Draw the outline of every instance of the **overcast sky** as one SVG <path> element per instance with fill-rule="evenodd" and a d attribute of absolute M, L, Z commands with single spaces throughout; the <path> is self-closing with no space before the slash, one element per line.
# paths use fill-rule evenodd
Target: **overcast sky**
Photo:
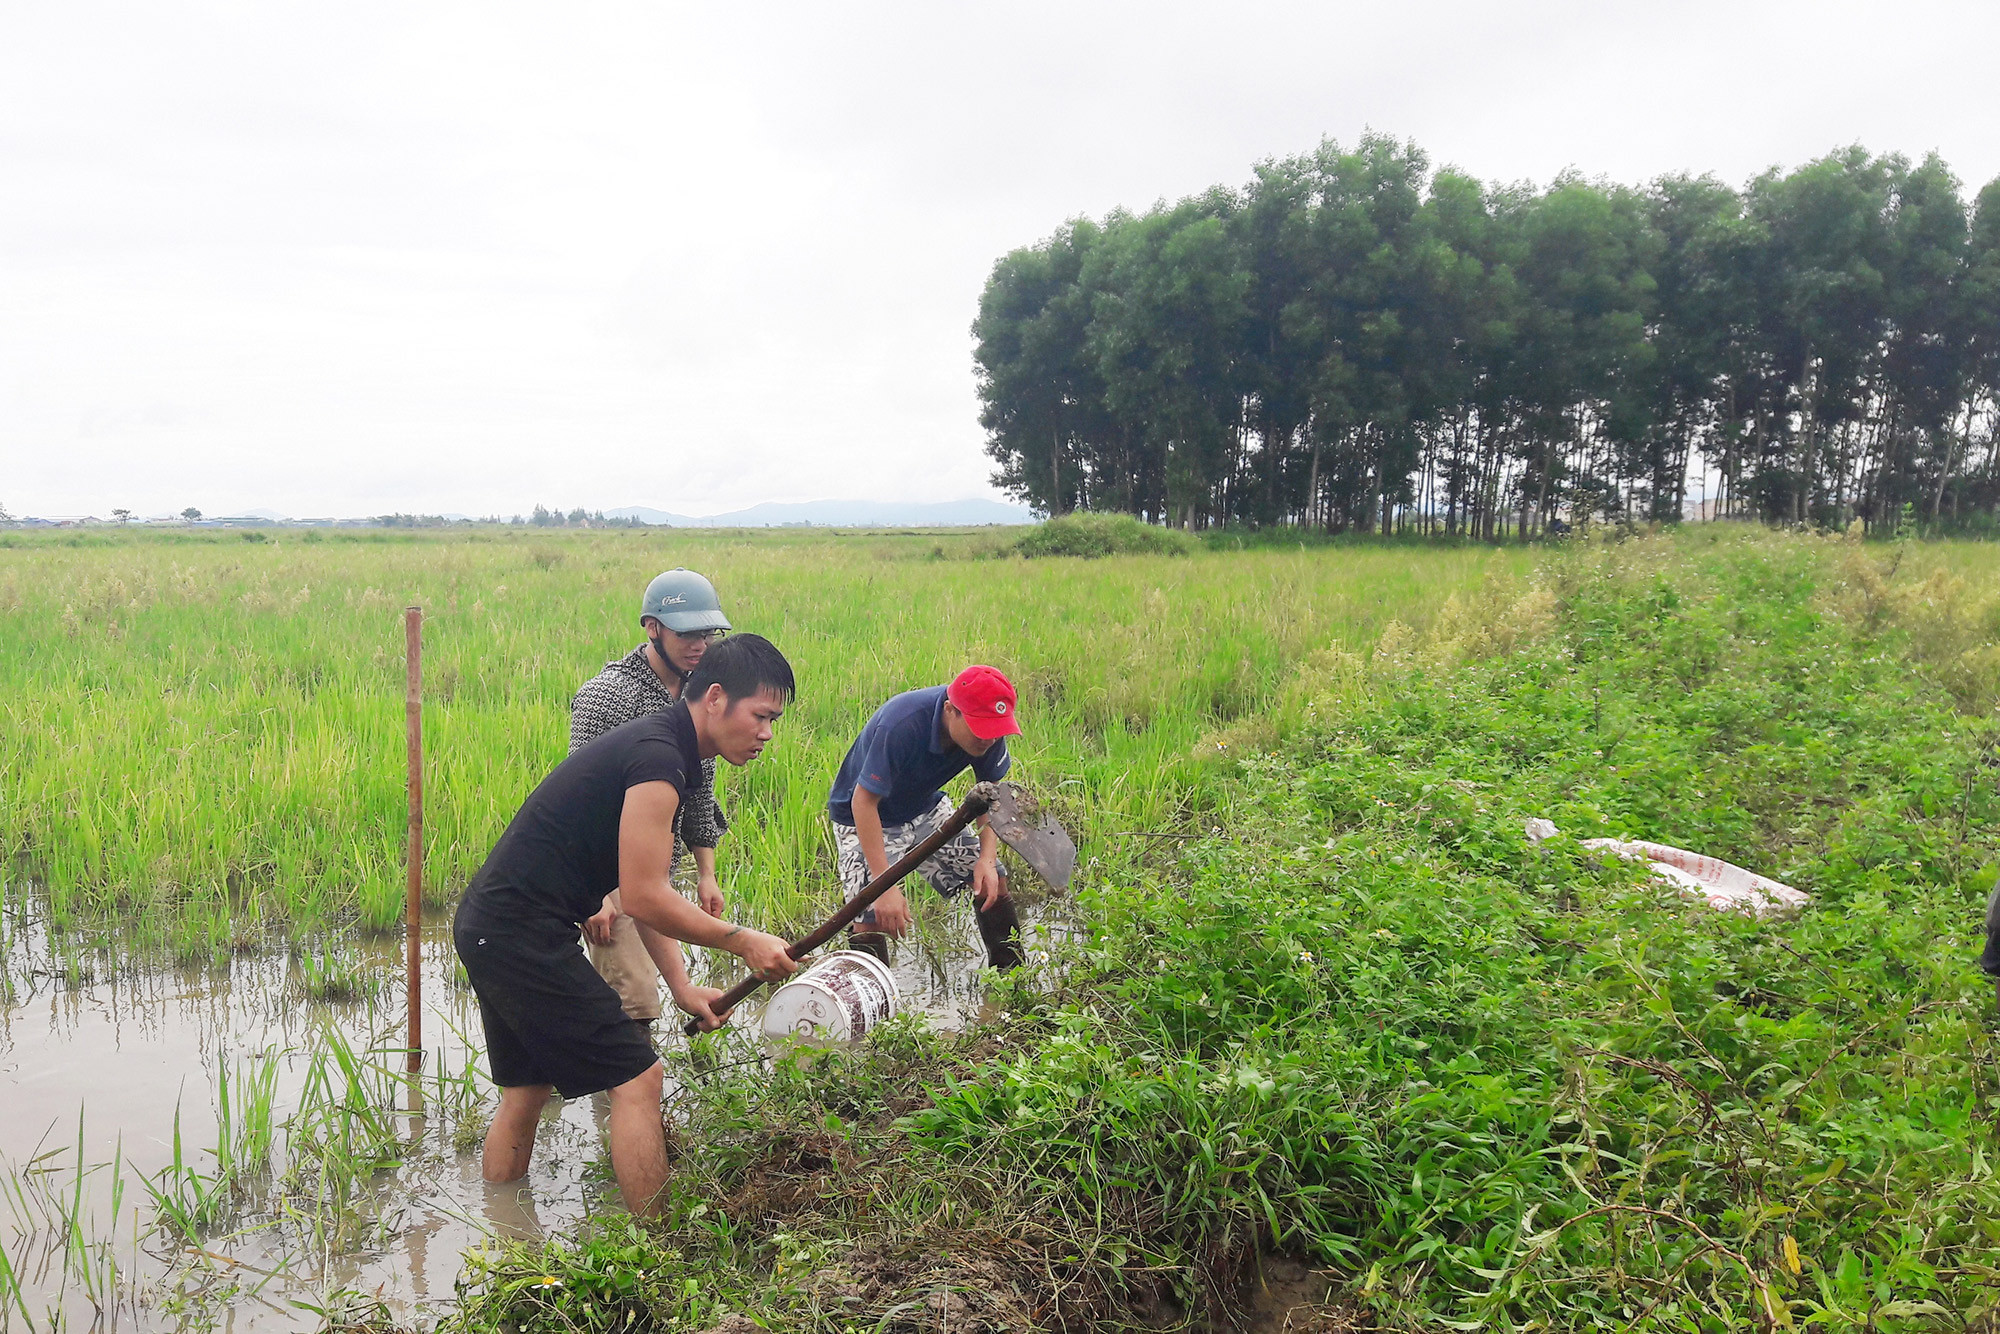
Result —
<path fill-rule="evenodd" d="M 2000 172 L 2000 119 L 1990 83 L 2000 4 L 1614 3 L 774 5 L 147 3 L 0 3 L 0 503 L 18 515 L 270 508 L 297 516 L 642 504 L 693 513 L 817 497 L 939 500 L 992 494 L 978 430 L 968 328 L 993 259 L 1075 217 L 1245 181 L 1254 162 L 1378 128 L 1482 178 L 1544 182 L 1564 167 L 1635 183 L 1672 170 L 1711 171 L 1732 182 L 1860 140 L 1875 151 L 1940 152 L 1971 189 Z"/>

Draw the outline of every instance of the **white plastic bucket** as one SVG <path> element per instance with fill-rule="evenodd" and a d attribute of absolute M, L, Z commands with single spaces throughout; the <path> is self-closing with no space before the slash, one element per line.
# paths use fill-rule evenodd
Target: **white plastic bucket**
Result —
<path fill-rule="evenodd" d="M 900 993 L 890 968 L 868 953 L 849 950 L 829 954 L 777 990 L 763 1009 L 762 1027 L 767 1038 L 818 1045 L 857 1041 L 896 1013 Z"/>

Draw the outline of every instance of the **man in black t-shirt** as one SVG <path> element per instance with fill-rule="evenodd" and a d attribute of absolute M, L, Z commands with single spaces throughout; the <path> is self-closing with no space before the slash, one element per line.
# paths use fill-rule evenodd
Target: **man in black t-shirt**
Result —
<path fill-rule="evenodd" d="M 777 649 L 759 635 L 739 635 L 710 648 L 675 707 L 619 726 L 573 753 L 537 786 L 506 829 L 462 899 L 454 921 L 455 947 L 478 998 L 492 1076 L 503 1092 L 484 1144 L 483 1174 L 488 1181 L 516 1181 L 527 1173 L 540 1113 L 552 1089 L 569 1098 L 609 1090 L 611 1163 L 627 1208 L 639 1215 L 652 1210 L 668 1175 L 661 1118 L 662 1070 L 645 1026 L 627 1017 L 615 991 L 598 976 L 578 946 L 578 929 L 614 887 L 656 960 L 683 941 L 736 953 L 755 975 L 774 981 L 796 970 L 782 939 L 708 916 L 671 884 L 676 814 L 699 780 L 701 760 L 718 756 L 738 766 L 757 758 L 795 689 L 791 669 Z M 711 1029 L 720 1023 L 698 995 L 690 1012 Z"/>

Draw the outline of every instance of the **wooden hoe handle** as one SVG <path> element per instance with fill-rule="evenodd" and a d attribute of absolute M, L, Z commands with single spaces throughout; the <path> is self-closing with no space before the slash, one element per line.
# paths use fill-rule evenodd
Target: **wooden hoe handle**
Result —
<path fill-rule="evenodd" d="M 796 961 L 822 946 L 974 820 L 986 814 L 997 795 L 993 784 L 978 783 L 944 824 L 873 880 L 814 931 L 787 946 L 787 954 Z M 730 988 L 710 1008 L 719 1020 L 724 1017 L 763 984 L 763 980 L 751 975 Z M 682 1030 L 690 1037 L 701 1031 L 699 1019 L 689 1019 Z"/>

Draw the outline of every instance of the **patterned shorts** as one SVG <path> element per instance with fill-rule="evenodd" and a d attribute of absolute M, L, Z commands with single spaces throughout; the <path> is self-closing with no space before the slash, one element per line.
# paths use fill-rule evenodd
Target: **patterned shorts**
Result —
<path fill-rule="evenodd" d="M 917 867 L 917 873 L 940 895 L 950 898 L 969 885 L 982 847 L 977 824 L 969 824 Z M 886 857 L 892 865 L 948 821 L 957 806 L 942 793 L 933 808 L 906 823 L 883 826 Z M 839 872 L 849 898 L 867 886 L 871 878 L 855 827 L 833 822 Z M 859 915 L 857 927 L 872 926 L 875 918 L 872 908 Z M 1004 864 L 999 872 L 1006 877 Z"/>

